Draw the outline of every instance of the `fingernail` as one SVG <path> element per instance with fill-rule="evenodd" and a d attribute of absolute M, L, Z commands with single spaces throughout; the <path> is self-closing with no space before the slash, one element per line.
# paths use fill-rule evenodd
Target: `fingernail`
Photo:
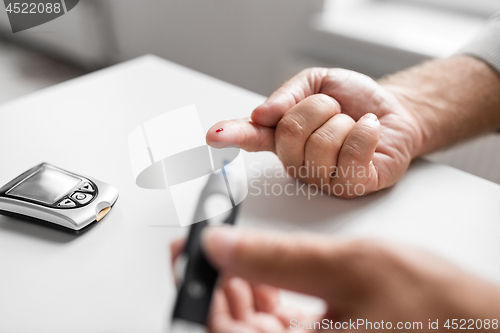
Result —
<path fill-rule="evenodd" d="M 221 267 L 230 266 L 232 254 L 241 237 L 241 232 L 233 227 L 209 227 L 203 231 L 201 238 L 202 238 L 202 246 L 207 253 L 211 260 Z"/>
<path fill-rule="evenodd" d="M 371 113 L 368 113 L 366 114 L 361 118 L 373 121 L 379 122 L 378 118 L 375 114 Z"/>
<path fill-rule="evenodd" d="M 208 145 L 212 147 L 217 149 L 230 148 L 240 148 L 237 144 L 228 142 L 208 142 Z"/>

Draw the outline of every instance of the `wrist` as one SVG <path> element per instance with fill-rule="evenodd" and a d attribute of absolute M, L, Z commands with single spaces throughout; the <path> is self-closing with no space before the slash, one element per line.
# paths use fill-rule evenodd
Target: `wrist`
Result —
<path fill-rule="evenodd" d="M 498 110 L 500 106 L 500 77 L 484 62 L 468 56 L 457 56 L 446 59 L 433 60 L 385 78 L 379 83 L 391 94 L 413 119 L 421 134 L 421 142 L 412 152 L 412 158 L 422 155 L 464 139 L 495 128 L 500 124 L 500 114 Z"/>
<path fill-rule="evenodd" d="M 408 118 L 409 123 L 411 123 L 411 131 L 408 133 L 411 138 L 410 154 L 412 159 L 420 156 L 430 151 L 429 147 L 433 136 L 430 124 L 427 121 L 428 118 L 424 115 L 428 114 L 428 110 L 425 110 L 426 103 L 422 103 L 422 97 L 415 91 L 409 88 L 393 84 L 387 84 L 381 83 L 382 87 L 389 93 L 402 113 Z"/>

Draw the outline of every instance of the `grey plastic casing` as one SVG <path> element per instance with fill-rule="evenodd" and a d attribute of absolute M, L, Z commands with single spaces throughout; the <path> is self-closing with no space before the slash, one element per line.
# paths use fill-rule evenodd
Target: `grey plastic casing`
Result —
<path fill-rule="evenodd" d="M 96 221 L 100 212 L 108 207 L 112 207 L 118 198 L 118 193 L 117 189 L 105 183 L 92 178 L 67 171 L 47 163 L 42 163 L 25 172 L 8 183 L 0 189 L 0 210 L 13 215 L 20 215 L 26 217 L 51 223 L 74 231 L 78 231 L 88 226 L 92 223 Z M 89 182 L 95 187 L 91 201 L 83 205 L 78 204 L 76 207 L 67 208 L 49 207 L 54 205 L 49 205 L 24 198 L 17 197 L 9 194 L 10 191 L 23 182 L 43 169 L 48 168 L 73 177 L 80 178 L 80 182 L 69 191 L 62 196 L 56 203 L 61 202 L 65 198 L 78 191 L 85 183 Z"/>

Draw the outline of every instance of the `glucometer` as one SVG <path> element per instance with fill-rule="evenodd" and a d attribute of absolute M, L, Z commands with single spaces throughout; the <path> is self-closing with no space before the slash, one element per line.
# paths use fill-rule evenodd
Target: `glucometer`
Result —
<path fill-rule="evenodd" d="M 0 190 L 0 214 L 40 223 L 74 233 L 80 233 L 84 231 L 107 215 L 118 198 L 118 193 L 117 189 L 101 181 L 67 171 L 47 163 L 42 163 L 23 173 L 5 185 Z"/>

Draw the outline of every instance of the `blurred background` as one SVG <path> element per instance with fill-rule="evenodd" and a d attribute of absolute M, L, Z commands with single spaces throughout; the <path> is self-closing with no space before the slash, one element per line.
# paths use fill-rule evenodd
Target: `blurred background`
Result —
<path fill-rule="evenodd" d="M 244 0 L 239 1 L 227 0 L 82 0 L 76 8 L 55 20 L 38 27 L 12 34 L 5 10 L 0 11 L 0 104 L 24 95 L 87 73 L 146 54 L 154 54 L 215 77 L 264 95 L 268 95 L 290 77 L 303 68 L 315 66 L 349 68 L 366 74 L 376 79 L 434 57 L 446 57 L 451 55 L 472 38 L 494 12 L 500 10 L 500 0 Z M 447 164 L 500 184 L 500 134 L 493 133 L 427 156 L 431 160 Z"/>

